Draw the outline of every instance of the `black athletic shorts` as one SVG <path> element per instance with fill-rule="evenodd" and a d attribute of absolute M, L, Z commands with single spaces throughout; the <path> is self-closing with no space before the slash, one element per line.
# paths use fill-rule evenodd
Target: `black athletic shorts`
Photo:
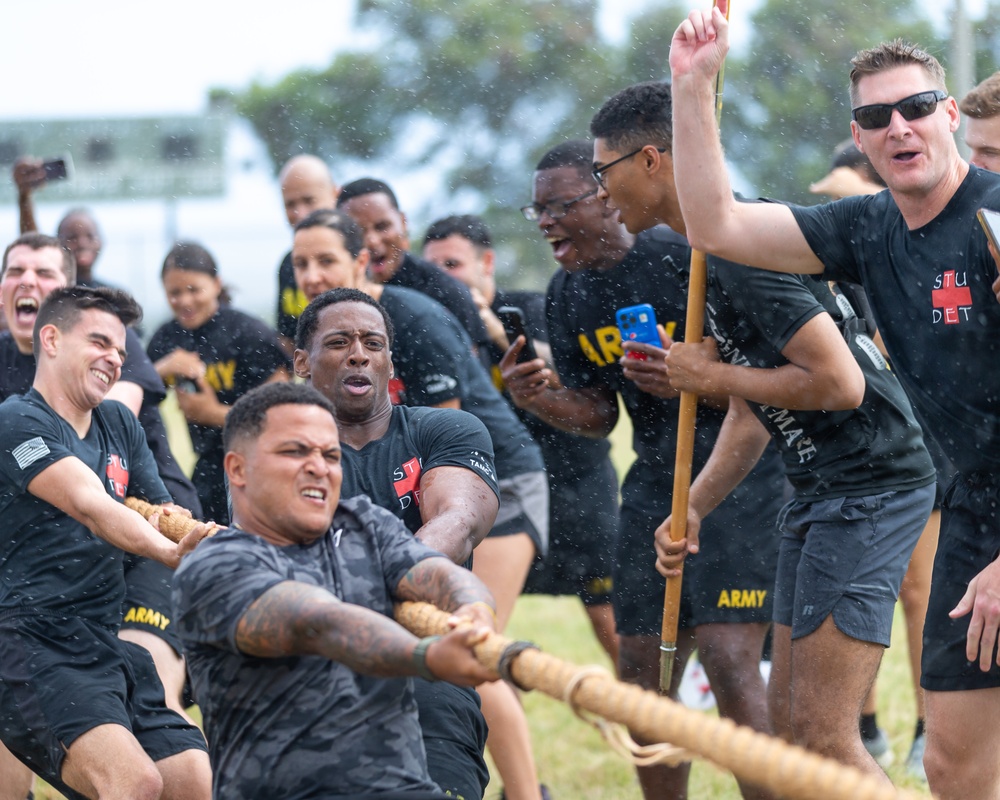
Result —
<path fill-rule="evenodd" d="M 127 554 L 124 560 L 126 590 L 122 628 L 148 632 L 164 640 L 178 655 L 182 655 L 180 642 L 175 633 L 174 616 L 171 595 L 171 588 L 173 571 L 159 562 L 148 558 Z"/>
<path fill-rule="evenodd" d="M 719 507 L 703 520 L 700 533 L 700 553 L 685 558 L 679 626 L 684 629 L 712 623 L 767 623 L 771 621 L 779 536 L 775 520 L 782 504 L 781 483 L 762 497 L 759 482 L 742 482 Z M 655 468 L 636 462 L 623 485 L 620 530 L 613 575 L 613 598 L 617 628 L 622 635 L 660 635 L 666 581 L 655 569 L 654 530 L 669 516 L 672 486 L 663 487 L 664 480 Z"/>
<path fill-rule="evenodd" d="M 774 622 L 791 627 L 793 640 L 811 634 L 831 613 L 837 629 L 854 639 L 889 646 L 895 604 L 911 555 L 932 510 L 935 488 L 933 484 L 913 490 L 884 492 L 868 496 L 824 499 L 809 502 L 793 501 L 784 508 L 779 519 L 783 535 L 780 546 L 774 616 Z"/>
<path fill-rule="evenodd" d="M 983 473 L 956 476 L 947 490 L 942 507 L 941 531 L 933 569 L 930 598 L 924 626 L 921 687 L 933 691 L 956 691 L 1000 687 L 1000 673 L 994 653 L 990 672 L 983 673 L 976 662 L 969 662 L 966 657 L 966 640 L 971 613 L 953 621 L 948 615 L 965 593 L 971 580 L 1000 555 L 1000 476 Z"/>
<path fill-rule="evenodd" d="M 611 603 L 612 563 L 618 532 L 618 481 L 613 465 L 607 460 L 594 469 L 568 479 L 550 481 L 549 552 L 545 559 L 536 558 L 529 573 L 524 590 L 527 594 L 578 595 L 586 606 Z"/>
<path fill-rule="evenodd" d="M 0 622 L 0 740 L 33 771 L 71 797 L 77 797 L 59 780 L 66 750 L 80 736 L 102 724 L 119 724 L 131 731 L 153 762 L 187 750 L 207 750 L 202 732 L 165 706 L 163 689 L 149 653 L 141 647 L 118 639 L 116 632 L 75 618 L 34 617 L 18 616 Z"/>
<path fill-rule="evenodd" d="M 414 678 L 414 689 L 427 759 L 428 772 L 433 781 L 455 799 L 478 800 L 483 797 L 489 780 L 489 772 L 483 755 L 486 743 L 487 729 L 478 695 L 474 690 L 442 682 L 430 682 Z"/>

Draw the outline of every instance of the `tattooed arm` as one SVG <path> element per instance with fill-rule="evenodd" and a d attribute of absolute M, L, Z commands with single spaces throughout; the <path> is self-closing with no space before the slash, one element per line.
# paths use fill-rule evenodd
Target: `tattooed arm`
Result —
<path fill-rule="evenodd" d="M 242 653 L 263 658 L 276 658 L 300 655 L 319 655 L 341 663 L 358 673 L 380 677 L 416 676 L 417 672 L 413 656 L 418 639 L 391 619 L 367 608 L 343 602 L 324 589 L 297 581 L 285 581 L 270 588 L 249 607 L 237 626 L 236 643 Z M 436 677 L 463 685 L 475 685 L 497 677 L 475 659 L 472 648 L 488 634 L 481 625 L 459 631 L 453 630 L 427 650 L 427 665 Z M 443 557 L 424 559 L 451 566 Z"/>
<path fill-rule="evenodd" d="M 469 617 L 474 621 L 495 629 L 495 601 L 486 585 L 469 570 L 458 566 L 442 558 L 427 558 L 416 563 L 404 576 L 396 588 L 396 597 L 400 600 L 410 600 L 428 602 L 445 611 L 453 612 L 457 616 Z"/>

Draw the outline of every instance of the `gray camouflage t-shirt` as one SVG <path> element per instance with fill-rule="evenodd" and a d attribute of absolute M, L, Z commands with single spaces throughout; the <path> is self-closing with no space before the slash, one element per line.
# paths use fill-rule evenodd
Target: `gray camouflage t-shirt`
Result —
<path fill-rule="evenodd" d="M 248 607 L 271 587 L 287 580 L 322 586 L 342 600 L 392 617 L 393 590 L 415 562 L 441 555 L 418 542 L 396 517 L 361 496 L 341 502 L 329 533 L 313 544 L 278 547 L 240 530 L 228 529 L 201 543 L 175 573 L 173 600 L 196 699 L 202 709 L 214 775 L 213 797 L 221 800 L 336 798 L 383 792 L 433 791 L 437 788 L 428 775 L 411 680 L 361 676 L 340 663 L 316 656 L 264 659 L 239 653 L 235 640 L 237 625 Z"/>

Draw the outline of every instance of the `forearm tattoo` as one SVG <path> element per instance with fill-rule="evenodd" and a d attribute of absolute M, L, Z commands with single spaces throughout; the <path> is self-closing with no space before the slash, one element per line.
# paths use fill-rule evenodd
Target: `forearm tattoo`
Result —
<path fill-rule="evenodd" d="M 480 601 L 493 605 L 493 598 L 484 584 L 470 571 L 455 565 L 443 558 L 435 558 L 423 559 L 411 568 L 397 586 L 397 596 L 402 600 L 413 600 L 429 602 L 446 611 L 452 611 L 464 605 Z"/>

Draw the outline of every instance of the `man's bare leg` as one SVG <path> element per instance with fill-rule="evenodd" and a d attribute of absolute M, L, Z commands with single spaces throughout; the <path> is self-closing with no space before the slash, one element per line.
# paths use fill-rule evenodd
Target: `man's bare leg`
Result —
<path fill-rule="evenodd" d="M 489 728 L 487 746 L 503 781 L 505 794 L 509 800 L 540 800 L 540 791 L 527 720 L 522 707 L 512 688 L 503 682 L 478 686 L 483 713 Z M 499 633 L 504 630 L 523 586 L 536 552 L 534 543 L 526 532 L 509 536 L 487 537 L 476 547 L 473 562 L 473 571 L 487 586 L 495 598 Z"/>
<path fill-rule="evenodd" d="M 62 780 L 73 789 L 95 800 L 158 800 L 163 790 L 163 777 L 129 730 L 117 724 L 102 724 L 84 733 L 69 746 L 62 768 Z"/>
<path fill-rule="evenodd" d="M 767 734 L 771 733 L 767 702 L 766 686 L 760 672 L 760 662 L 769 623 L 726 624 L 702 624 L 695 629 L 699 656 L 715 696 L 720 715 L 731 719 L 737 723 Z M 758 786 L 739 780 L 741 795 L 748 800 L 762 800 L 773 798 L 773 794 Z"/>
<path fill-rule="evenodd" d="M 597 639 L 617 669 L 619 657 L 619 645 L 612 604 L 610 602 L 594 605 L 585 605 L 585 609 Z"/>
<path fill-rule="evenodd" d="M 198 750 L 186 750 L 154 763 L 163 780 L 162 800 L 210 800 L 211 796 L 212 773 L 208 753 Z"/>
<path fill-rule="evenodd" d="M 659 667 L 660 639 L 654 636 L 619 635 L 620 646 L 619 671 L 620 679 L 653 691 L 659 691 Z M 637 774 L 646 800 L 686 800 L 690 765 L 686 763 L 676 767 L 660 766 L 638 767 Z M 678 633 L 677 651 L 669 697 L 676 699 L 684 668 L 696 644 L 692 630 L 682 628 Z M 632 733 L 638 743 L 643 744 L 652 743 Z"/>
<path fill-rule="evenodd" d="M 995 723 L 1000 716 L 1000 688 L 949 692 L 925 691 L 927 715 L 927 745 L 924 761 L 930 790 L 941 800 L 1000 800 L 1000 727 Z"/>
<path fill-rule="evenodd" d="M 861 739 L 858 722 L 864 700 L 874 681 L 884 650 L 882 646 L 849 637 L 837 629 L 831 614 L 811 634 L 791 641 L 791 725 L 795 742 L 815 752 L 855 767 L 871 775 L 888 781 L 887 777 L 864 747 Z"/>
<path fill-rule="evenodd" d="M 0 800 L 25 800 L 32 786 L 34 776 L 32 772 L 0 743 Z"/>

